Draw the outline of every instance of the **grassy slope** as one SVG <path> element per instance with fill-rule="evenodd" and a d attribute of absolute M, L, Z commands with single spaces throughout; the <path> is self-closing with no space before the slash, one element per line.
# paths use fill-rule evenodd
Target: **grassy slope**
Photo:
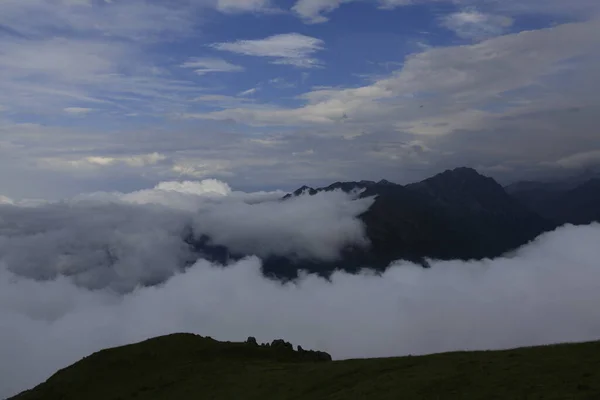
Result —
<path fill-rule="evenodd" d="M 295 353 L 237 343 L 220 342 L 192 335 L 178 334 L 156 338 L 140 343 L 98 352 L 57 373 L 46 382 L 13 398 L 20 400 L 49 399 L 123 400 L 136 399 L 262 399 L 431 399 L 600 399 L 600 342 L 560 345 L 502 351 L 448 353 L 429 356 L 323 362 L 297 360 Z"/>

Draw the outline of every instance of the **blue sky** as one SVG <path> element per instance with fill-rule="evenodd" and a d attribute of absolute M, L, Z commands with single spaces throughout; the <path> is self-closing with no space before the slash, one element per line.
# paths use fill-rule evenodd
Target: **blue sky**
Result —
<path fill-rule="evenodd" d="M 95 190 L 135 190 L 161 181 L 217 178 L 243 189 L 284 188 L 342 180 L 385 179 L 404 183 L 426 177 L 443 169 L 466 164 L 503 181 L 570 173 L 600 164 L 600 135 L 597 130 L 600 101 L 600 2 L 593 0 L 345 0 L 167 0 L 1 0 L 0 11 L 0 194 L 10 197 L 60 197 Z"/>

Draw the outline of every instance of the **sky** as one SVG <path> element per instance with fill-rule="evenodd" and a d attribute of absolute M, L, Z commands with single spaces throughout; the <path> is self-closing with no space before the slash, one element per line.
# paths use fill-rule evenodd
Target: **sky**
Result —
<path fill-rule="evenodd" d="M 600 269 L 600 224 L 565 226 L 544 234 L 510 254 L 492 260 L 466 261 L 431 261 L 428 269 L 398 259 L 383 274 L 334 272 L 330 280 L 304 274 L 294 282 L 283 283 L 262 276 L 261 259 L 269 255 L 309 257 L 317 261 L 335 258 L 345 246 L 365 244 L 365 228 L 358 217 L 374 200 L 337 191 L 294 197 L 281 203 L 282 192 L 241 192 L 216 179 L 191 182 L 163 182 L 152 188 L 129 192 L 100 192 L 84 194 L 56 202 L 0 202 L 0 399 L 37 385 L 57 371 L 100 349 L 127 344 L 168 333 L 189 332 L 222 340 L 243 341 L 251 335 L 264 343 L 280 338 L 307 349 L 327 351 L 336 359 L 395 356 L 475 349 L 496 349 L 600 339 L 600 319 L 598 314 Z M 197 236 L 210 235 L 214 243 L 254 255 L 224 266 L 215 265 L 193 253 L 184 240 L 189 228 Z"/>
<path fill-rule="evenodd" d="M 451 168 L 467 165 L 502 181 L 573 173 L 600 165 L 600 2 L 594 0 L 176 0 L 0 0 L 0 195 L 13 199 L 35 198 L 58 199 L 95 191 L 133 191 L 151 187 L 163 181 L 219 179 L 240 190 L 286 190 L 343 180 L 384 179 L 405 184 Z"/>

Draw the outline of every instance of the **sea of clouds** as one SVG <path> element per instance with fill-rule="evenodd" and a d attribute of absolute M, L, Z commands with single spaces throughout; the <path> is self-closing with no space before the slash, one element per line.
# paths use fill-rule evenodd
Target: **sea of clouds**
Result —
<path fill-rule="evenodd" d="M 200 182 L 164 182 L 151 189 L 128 193 L 94 193 L 59 202 L 0 200 L 0 399 L 42 382 L 54 372 L 95 351 L 173 332 L 192 332 L 222 340 L 242 340 L 251 335 L 264 342 L 279 338 L 310 348 L 329 351 L 334 358 L 375 357 L 471 349 L 495 349 L 569 341 L 600 339 L 600 290 L 600 225 L 565 226 L 548 233 L 506 257 L 491 260 L 431 262 L 430 270 L 398 260 L 383 275 L 335 273 L 329 281 L 313 276 L 304 276 L 296 282 L 283 284 L 261 276 L 261 256 L 280 255 L 332 260 L 346 244 L 369 245 L 358 216 L 374 201 L 338 191 L 280 201 L 283 192 L 242 193 L 234 191 L 223 182 L 208 180 Z M 191 231 L 194 236 L 209 235 L 214 243 L 251 256 L 224 267 L 199 258 L 184 239 Z"/>

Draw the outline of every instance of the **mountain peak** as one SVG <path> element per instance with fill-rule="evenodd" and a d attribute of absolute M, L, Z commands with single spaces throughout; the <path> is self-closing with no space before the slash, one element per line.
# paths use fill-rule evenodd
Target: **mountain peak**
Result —
<path fill-rule="evenodd" d="M 291 197 L 296 197 L 306 193 L 310 195 L 315 195 L 318 191 L 311 187 L 305 185 L 294 191 L 284 196 L 283 199 L 287 199 Z"/>
<path fill-rule="evenodd" d="M 482 178 L 488 178 L 478 172 L 474 168 L 464 167 L 457 167 L 459 168 L 449 169 L 435 176 L 441 176 L 448 177 L 465 179 Z"/>
<path fill-rule="evenodd" d="M 472 168 L 464 167 L 457 168 L 445 170 L 445 171 L 434 176 L 417 183 L 408 185 L 406 186 L 415 188 L 420 187 L 429 187 L 439 189 L 447 188 L 455 191 L 470 188 L 478 188 L 487 187 L 488 189 L 503 190 L 502 186 L 496 182 L 493 178 L 488 177 L 481 174 Z"/>
<path fill-rule="evenodd" d="M 438 204 L 448 207 L 456 207 L 470 212 L 485 213 L 504 213 L 508 214 L 521 212 L 520 207 L 505 191 L 503 187 L 492 178 L 482 175 L 473 168 L 461 167 L 450 170 L 447 170 L 423 181 L 405 186 L 409 189 L 413 190 L 436 200 Z"/>

